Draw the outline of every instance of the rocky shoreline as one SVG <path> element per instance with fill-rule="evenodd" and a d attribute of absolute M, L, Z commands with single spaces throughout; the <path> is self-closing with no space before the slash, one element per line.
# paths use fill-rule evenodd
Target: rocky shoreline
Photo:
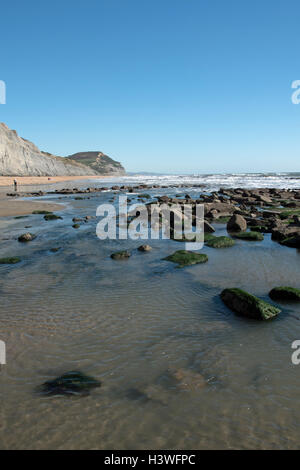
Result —
<path fill-rule="evenodd" d="M 221 189 L 210 194 L 200 193 L 197 199 L 193 198 L 188 194 L 179 197 L 159 196 L 151 196 L 143 192 L 146 190 L 175 188 L 188 190 L 189 188 L 198 189 L 203 189 L 203 185 L 179 185 L 165 186 L 141 184 L 136 186 L 114 185 L 110 187 L 92 187 L 84 189 L 76 188 L 68 188 L 52 191 L 21 192 L 7 193 L 9 198 L 39 197 L 49 195 L 91 195 L 110 190 L 116 193 L 136 193 L 140 201 L 152 200 L 149 204 L 168 204 L 191 205 L 194 212 L 197 204 L 204 204 L 206 227 L 206 232 L 214 232 L 208 227 L 214 223 L 227 223 L 227 232 L 235 234 L 239 238 L 259 240 L 264 238 L 256 234 L 271 233 L 272 239 L 292 248 L 300 248 L 300 190 L 284 190 L 273 188 L 268 189 L 264 188 L 248 189 L 239 188 L 235 189 Z M 142 190 L 143 194 L 138 194 Z"/>

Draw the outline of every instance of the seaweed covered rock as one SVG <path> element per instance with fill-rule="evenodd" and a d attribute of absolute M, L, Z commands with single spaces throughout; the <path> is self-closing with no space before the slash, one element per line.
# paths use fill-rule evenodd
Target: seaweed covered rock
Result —
<path fill-rule="evenodd" d="M 234 234 L 234 237 L 238 239 L 249 241 L 262 241 L 264 240 L 264 236 L 263 233 L 252 231 L 248 231 L 250 232 L 243 232 Z"/>
<path fill-rule="evenodd" d="M 206 245 L 213 248 L 221 248 L 232 247 L 234 244 L 235 246 L 235 241 L 231 238 L 226 236 L 222 236 L 216 237 L 217 236 L 212 236 L 206 241 Z"/>
<path fill-rule="evenodd" d="M 238 214 L 234 214 L 230 219 L 227 224 L 227 230 L 230 232 L 244 232 L 246 229 L 247 231 L 247 222 L 243 216 Z"/>
<path fill-rule="evenodd" d="M 232 288 L 223 290 L 221 294 L 221 298 L 227 307 L 234 311 L 237 315 L 242 316 L 248 318 L 260 320 L 269 320 L 277 316 L 280 311 L 278 308 L 262 300 L 257 297 L 242 290 L 237 288 Z"/>
<path fill-rule="evenodd" d="M 269 295 L 272 300 L 279 301 L 283 300 L 284 301 L 295 301 L 300 302 L 300 289 L 289 287 L 275 287 L 277 288 L 273 288 L 270 292 Z"/>
<path fill-rule="evenodd" d="M 192 251 L 182 250 L 178 250 L 164 259 L 164 260 L 172 262 L 178 264 L 178 267 L 181 267 L 193 265 L 207 262 L 208 258 L 206 254 L 200 254 Z"/>
<path fill-rule="evenodd" d="M 44 214 L 44 218 L 46 221 L 53 220 L 62 219 L 62 217 L 60 216 L 58 216 L 54 214 L 46 214 L 45 216 Z"/>
<path fill-rule="evenodd" d="M 20 262 L 22 260 L 18 257 L 6 257 L 4 258 L 0 258 L 0 264 L 15 264 Z"/>
<path fill-rule="evenodd" d="M 298 236 L 291 237 L 283 240 L 279 243 L 281 244 L 288 247 L 293 248 L 300 248 L 300 235 L 296 235 Z"/>
<path fill-rule="evenodd" d="M 55 379 L 44 383 L 38 388 L 38 392 L 43 395 L 48 396 L 60 396 L 69 395 L 86 396 L 90 394 L 90 390 L 97 387 L 101 387 L 101 382 L 92 377 L 85 374 L 79 371 L 70 371 Z"/>
<path fill-rule="evenodd" d="M 35 210 L 31 213 L 37 215 L 49 215 L 54 213 L 52 211 L 42 210 Z"/>
<path fill-rule="evenodd" d="M 111 254 L 111 258 L 115 260 L 117 260 L 128 259 L 131 255 L 131 253 L 126 250 L 122 250 L 124 251 L 119 251 Z"/>
<path fill-rule="evenodd" d="M 25 243 L 33 240 L 36 238 L 36 235 L 32 234 L 28 232 L 24 234 L 23 234 L 18 237 L 18 241 L 21 242 Z"/>

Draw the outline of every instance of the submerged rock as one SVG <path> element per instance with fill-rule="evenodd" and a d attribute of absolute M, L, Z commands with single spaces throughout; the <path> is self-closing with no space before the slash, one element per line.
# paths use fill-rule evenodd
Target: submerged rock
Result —
<path fill-rule="evenodd" d="M 44 216 L 44 218 L 46 221 L 53 220 L 62 219 L 62 217 L 60 216 L 58 216 L 54 214 L 48 214 Z"/>
<path fill-rule="evenodd" d="M 178 267 L 190 266 L 195 264 L 204 263 L 208 261 L 208 258 L 206 254 L 200 254 L 195 252 L 184 250 L 178 250 L 164 259 L 164 260 L 179 264 L 178 265 Z"/>
<path fill-rule="evenodd" d="M 58 252 L 61 248 L 62 247 L 54 247 L 49 250 L 54 253 Z"/>
<path fill-rule="evenodd" d="M 76 223 L 71 226 L 75 229 L 79 229 L 80 228 L 80 224 Z"/>
<path fill-rule="evenodd" d="M 221 294 L 221 298 L 227 307 L 231 309 L 237 314 L 241 316 L 253 319 L 262 320 L 269 320 L 277 316 L 280 311 L 278 308 L 262 300 L 257 297 L 242 290 L 237 288 L 232 288 L 223 290 Z"/>
<path fill-rule="evenodd" d="M 234 234 L 234 237 L 240 239 L 248 241 L 262 241 L 264 240 L 264 236 L 263 233 L 251 231 L 247 232 L 243 232 Z"/>
<path fill-rule="evenodd" d="M 213 248 L 221 248 L 232 247 L 234 244 L 235 246 L 235 241 L 233 239 L 226 236 L 222 236 L 216 237 L 212 236 L 206 241 L 206 245 Z"/>
<path fill-rule="evenodd" d="M 92 377 L 85 374 L 79 371 L 70 371 L 55 379 L 51 381 L 48 381 L 41 385 L 38 390 L 42 395 L 50 396 L 73 395 L 81 396 L 85 396 L 89 395 L 91 388 L 101 387 L 101 382 Z"/>
<path fill-rule="evenodd" d="M 187 369 L 180 368 L 180 369 L 175 370 L 172 374 L 178 383 L 178 387 L 183 390 L 194 391 L 201 389 L 207 386 L 207 383 L 205 379 L 202 375 L 197 372 Z"/>
<path fill-rule="evenodd" d="M 7 257 L 5 258 L 0 258 L 0 264 L 15 264 L 20 262 L 22 260 L 18 257 Z"/>
<path fill-rule="evenodd" d="M 131 255 L 131 253 L 126 250 L 124 250 L 122 251 L 116 252 L 111 254 L 111 258 L 115 260 L 128 259 Z"/>
<path fill-rule="evenodd" d="M 18 237 L 18 241 L 21 242 L 28 242 L 34 240 L 36 237 L 37 236 L 28 232 L 24 234 L 23 234 Z"/>
<path fill-rule="evenodd" d="M 276 287 L 271 290 L 269 294 L 270 298 L 273 300 L 295 301 L 300 302 L 300 289 L 289 287 Z"/>

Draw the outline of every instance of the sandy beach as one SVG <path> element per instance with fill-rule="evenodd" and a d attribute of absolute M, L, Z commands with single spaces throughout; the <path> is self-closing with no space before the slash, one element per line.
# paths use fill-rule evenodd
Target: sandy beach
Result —
<path fill-rule="evenodd" d="M 14 181 L 16 178 L 19 188 L 26 185 L 30 185 L 49 184 L 62 182 L 67 181 L 85 180 L 94 179 L 101 179 L 105 178 L 106 179 L 111 178 L 111 176 L 101 176 L 103 175 L 95 176 L 90 176 L 84 175 L 86 176 L 57 176 L 53 177 L 41 176 L 37 177 L 29 176 L 16 177 L 4 176 L 0 176 L 0 186 L 9 186 L 14 187 Z"/>

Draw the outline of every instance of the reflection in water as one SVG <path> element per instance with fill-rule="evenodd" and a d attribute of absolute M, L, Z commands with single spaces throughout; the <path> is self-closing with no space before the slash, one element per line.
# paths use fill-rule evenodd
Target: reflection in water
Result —
<path fill-rule="evenodd" d="M 291 364 L 291 342 L 300 338 L 300 308 L 290 304 L 284 307 L 282 315 L 271 323 L 259 323 L 234 316 L 220 301 L 219 294 L 224 287 L 238 286 L 264 298 L 273 286 L 288 284 L 296 287 L 299 282 L 299 252 L 273 243 L 267 235 L 263 244 L 238 241 L 233 248 L 218 250 L 206 247 L 202 251 L 209 256 L 209 263 L 178 270 L 173 264 L 160 260 L 180 246 L 174 241 L 152 241 L 152 252 L 142 253 L 136 250 L 139 241 L 100 241 L 95 234 L 96 220 L 92 219 L 77 230 L 72 230 L 72 216 L 94 215 L 97 205 L 107 196 L 101 195 L 90 200 L 76 201 L 72 199 L 62 221 L 46 223 L 41 216 L 31 216 L 25 220 L 16 220 L 4 227 L 2 235 L 1 256 L 9 253 L 23 258 L 19 265 L 0 267 L 0 289 L 1 301 L 0 334 L 7 347 L 7 364 L 0 372 L 1 417 L 0 422 L 0 448 L 130 449 L 135 448 L 201 449 L 220 448 L 298 448 L 300 411 L 297 400 L 300 383 L 300 369 Z M 44 398 L 33 393 L 37 386 L 70 370 L 80 370 L 101 380 L 102 386 L 91 391 L 90 396 L 69 398 L 63 397 Z M 15 240 L 24 230 L 24 225 L 32 225 L 31 231 L 39 236 L 34 242 L 21 247 Z M 133 249 L 130 260 L 117 262 L 110 259 L 110 253 L 119 249 Z M 218 225 L 218 235 L 224 234 L 224 225 Z M 59 251 L 51 253 L 50 248 L 61 246 Z"/>

